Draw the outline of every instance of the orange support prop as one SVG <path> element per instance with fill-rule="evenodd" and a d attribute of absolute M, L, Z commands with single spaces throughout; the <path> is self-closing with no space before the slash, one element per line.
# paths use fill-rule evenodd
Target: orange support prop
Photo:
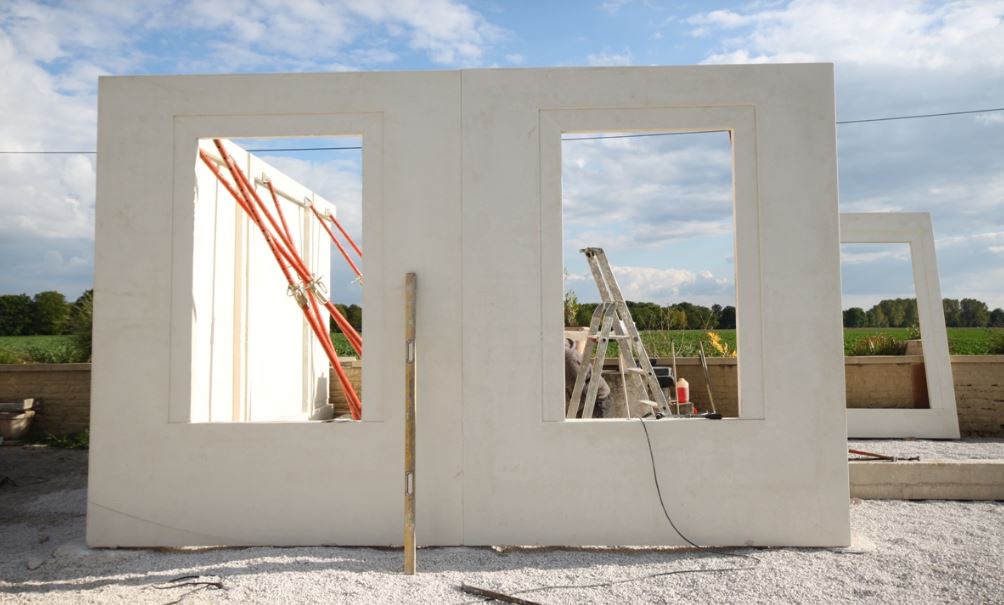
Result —
<path fill-rule="evenodd" d="M 335 216 L 329 214 L 327 218 L 332 221 L 354 250 L 359 257 L 362 258 L 362 253 L 360 249 L 342 226 Z"/>
<path fill-rule="evenodd" d="M 362 274 L 358 267 L 352 260 L 334 234 L 328 226 L 322 217 L 313 206 L 309 206 L 311 210 L 324 229 L 329 235 L 332 241 L 338 249 L 346 261 L 361 281 L 362 278 Z"/>
<path fill-rule="evenodd" d="M 214 139 L 225 162 L 245 200 L 244 209 L 252 215 L 257 221 L 261 222 L 258 210 L 259 207 L 275 230 L 278 231 L 278 226 L 265 206 L 250 187 L 250 183 L 231 157 L 226 153 L 219 139 Z M 325 301 L 325 306 L 342 332 L 358 355 L 362 359 L 362 338 L 334 305 L 329 301 Z M 313 277 L 298 254 L 291 253 L 282 246 L 278 246 L 279 252 L 299 275 L 304 284 L 308 284 L 313 281 Z M 250 200 L 251 196 L 257 201 L 257 205 Z M 282 241 L 292 247 L 292 242 Z M 266 228 L 262 222 L 261 228 Z"/>
<path fill-rule="evenodd" d="M 294 270 L 305 284 L 313 280 L 294 244 L 274 192 L 270 186 L 285 233 L 279 232 L 279 240 L 270 232 L 263 219 L 262 214 L 278 233 L 278 227 L 265 206 L 251 188 L 246 178 L 223 147 L 220 139 L 214 139 L 216 145 L 236 184 L 236 189 L 227 181 L 209 156 L 203 151 L 199 150 L 200 157 L 224 186 L 263 234 L 292 291 L 297 292 L 296 300 L 329 359 L 346 396 L 353 419 L 361 420 L 361 403 L 341 365 L 327 329 L 323 323 L 314 293 L 311 288 L 301 288 L 294 279 L 289 269 Z M 351 329 L 347 322 L 329 301 L 324 305 L 335 314 L 337 323 L 340 318 Z M 361 355 L 361 340 L 352 329 L 354 338 L 348 338 Z M 288 267 L 283 261 L 289 262 Z"/>

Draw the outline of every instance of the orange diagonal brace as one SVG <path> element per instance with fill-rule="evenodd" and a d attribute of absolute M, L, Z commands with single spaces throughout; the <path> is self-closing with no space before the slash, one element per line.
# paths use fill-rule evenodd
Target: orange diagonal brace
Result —
<path fill-rule="evenodd" d="M 351 246 L 359 257 L 362 258 L 362 252 L 334 215 L 329 214 L 328 217 L 335 225 Z"/>
<path fill-rule="evenodd" d="M 215 139 L 216 144 L 237 185 L 236 189 L 228 183 L 210 157 L 203 151 L 199 150 L 200 157 L 260 230 L 281 269 L 291 290 L 298 293 L 296 300 L 325 352 L 346 396 L 353 419 L 357 420 L 361 419 L 361 403 L 341 365 L 327 329 L 323 323 L 314 293 L 310 288 L 301 288 L 294 279 L 289 269 L 295 270 L 304 283 L 309 283 L 311 278 L 302 259 L 293 245 L 287 228 L 285 239 L 280 232 L 280 238 L 290 249 L 285 250 L 269 230 L 255 206 L 255 201 L 274 228 L 279 229 L 264 205 L 251 189 L 246 178 L 223 147 L 220 141 Z M 326 301 L 338 316 L 345 320 L 333 305 Z M 284 260 L 289 261 L 289 266 L 285 265 Z"/>
<path fill-rule="evenodd" d="M 312 204 L 310 208 L 316 218 L 324 229 L 329 235 L 331 239 L 343 257 L 358 277 L 362 280 L 362 273 L 350 257 L 344 248 L 331 230 L 327 225 L 323 217 L 319 214 Z"/>

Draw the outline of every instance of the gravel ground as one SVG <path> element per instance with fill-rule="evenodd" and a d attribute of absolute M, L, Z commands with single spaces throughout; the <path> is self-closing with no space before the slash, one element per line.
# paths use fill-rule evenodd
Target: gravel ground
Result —
<path fill-rule="evenodd" d="M 85 474 L 75 471 L 86 467 L 86 452 L 0 447 L 0 478 L 12 477 L 17 485 L 0 485 L 0 603 L 270 603 L 475 603 L 479 600 L 457 591 L 461 581 L 543 603 L 632 603 L 707 602 L 750 603 L 931 602 L 1004 603 L 1004 502 L 957 502 L 851 501 L 851 516 L 856 545 L 850 549 L 741 549 L 739 558 L 715 553 L 661 549 L 533 549 L 439 548 L 419 550 L 419 576 L 402 576 L 400 551 L 362 548 L 260 548 L 91 550 L 83 546 Z M 198 581 L 219 581 L 222 588 L 203 585 L 156 588 L 184 575 L 199 575 Z"/>
<path fill-rule="evenodd" d="M 948 459 L 993 459 L 1004 460 L 1004 438 L 967 438 L 953 441 L 941 440 L 897 440 L 875 439 L 848 440 L 848 448 L 901 457 L 919 456 L 921 460 Z"/>

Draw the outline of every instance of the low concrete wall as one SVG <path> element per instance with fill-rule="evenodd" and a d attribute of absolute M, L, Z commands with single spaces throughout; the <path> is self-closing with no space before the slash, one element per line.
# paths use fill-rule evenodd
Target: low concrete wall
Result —
<path fill-rule="evenodd" d="M 922 355 L 880 356 L 850 357 L 845 358 L 846 399 L 848 408 L 914 408 L 923 409 L 929 407 L 925 368 Z"/>
<path fill-rule="evenodd" d="M 963 436 L 1004 436 L 1004 354 L 993 356 L 952 356 L 953 377 L 956 395 L 960 429 Z"/>
<path fill-rule="evenodd" d="M 33 420 L 32 431 L 62 435 L 83 431 L 89 427 L 90 393 L 90 363 L 74 364 L 46 364 L 0 365 L 0 401 L 12 401 L 31 397 L 41 401 L 41 408 Z"/>
<path fill-rule="evenodd" d="M 89 427 L 90 364 L 29 364 L 25 365 L 0 365 L 0 400 L 18 400 L 29 396 L 43 401 L 43 408 L 34 421 L 37 430 L 58 434 L 76 433 Z M 846 357 L 847 407 L 888 408 L 927 407 L 927 396 L 921 356 Z M 967 436 L 1004 436 L 1004 355 L 991 356 L 952 356 L 952 365 L 961 433 Z M 738 375 L 735 359 L 709 358 L 709 369 L 716 408 L 727 417 L 738 416 Z M 704 377 L 697 358 L 679 358 L 677 362 L 678 372 L 690 383 L 691 397 L 701 411 L 709 409 Z M 345 358 L 342 365 L 358 393 L 362 394 L 361 384 L 362 366 L 357 360 Z M 330 382 L 330 401 L 335 406 L 335 415 L 349 413 L 337 379 Z M 611 385 L 615 398 L 621 390 L 615 375 Z M 671 365 L 671 359 L 658 359 L 657 365 Z"/>
<path fill-rule="evenodd" d="M 845 358 L 847 408 L 928 408 L 928 396 L 922 355 L 911 356 L 874 356 Z M 1004 436 L 1004 355 L 988 356 L 952 356 L 951 360 L 960 426 L 962 436 Z M 708 363 L 716 409 L 728 418 L 738 416 L 738 373 L 735 359 L 709 357 Z M 677 360 L 678 373 L 690 383 L 691 398 L 702 412 L 709 409 L 704 376 L 697 358 L 681 358 Z M 616 398 L 620 381 L 614 376 L 611 386 Z M 656 365 L 671 365 L 672 360 L 659 358 Z M 616 368 L 616 360 L 607 362 L 610 368 Z"/>
<path fill-rule="evenodd" d="M 737 417 L 739 408 L 738 395 L 738 376 L 735 359 L 721 358 L 708 358 L 708 367 L 715 409 L 726 417 Z M 677 370 L 679 375 L 689 383 L 690 400 L 697 405 L 698 411 L 705 412 L 711 409 L 703 371 L 697 358 L 677 358 Z M 624 397 L 619 374 L 606 372 L 604 377 L 611 389 L 614 410 L 622 410 Z M 640 390 L 635 386 L 638 381 L 629 379 L 629 398 L 636 401 L 641 395 Z M 617 370 L 617 360 L 606 360 L 605 370 Z M 672 359 L 657 359 L 655 365 L 672 367 Z M 632 415 L 640 415 L 648 411 L 640 406 L 632 406 Z"/>
<path fill-rule="evenodd" d="M 329 402 L 334 406 L 334 416 L 337 417 L 349 414 L 348 404 L 338 378 L 334 372 L 331 372 L 329 383 Z M 362 400 L 362 363 L 354 358 L 339 358 L 343 368 L 357 394 Z M 366 402 L 363 398 L 363 406 Z"/>
<path fill-rule="evenodd" d="M 925 460 L 910 462 L 853 461 L 849 463 L 850 496 L 866 499 L 892 499 L 915 500 L 937 499 L 954 500 L 1004 500 L 1004 460 Z"/>

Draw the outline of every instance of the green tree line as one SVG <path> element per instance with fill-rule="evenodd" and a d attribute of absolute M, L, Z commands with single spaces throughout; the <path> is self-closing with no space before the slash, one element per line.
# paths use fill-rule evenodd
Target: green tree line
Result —
<path fill-rule="evenodd" d="M 843 312 L 843 325 L 848 328 L 871 327 L 910 327 L 919 325 L 916 299 L 910 298 L 884 299 L 866 311 L 859 307 L 851 307 Z M 972 298 L 956 299 L 944 298 L 943 303 L 943 310 L 947 327 L 1004 327 L 1004 309 L 998 308 L 990 310 L 986 303 Z"/>
<path fill-rule="evenodd" d="M 26 294 L 0 295 L 0 336 L 45 335 L 73 334 L 90 342 L 93 291 L 89 290 L 71 303 L 61 292 L 45 290 L 30 297 Z M 710 307 L 684 302 L 663 306 L 655 303 L 628 301 L 627 304 L 639 330 L 697 329 L 734 329 L 736 325 L 736 307 L 715 304 Z M 848 328 L 867 327 L 910 327 L 919 325 L 916 300 L 911 298 L 885 299 L 868 309 L 853 307 L 843 311 L 843 325 Z M 955 299 L 945 298 L 942 303 L 947 327 L 1004 327 L 1004 308 L 989 309 L 986 303 L 973 298 Z M 588 326 L 597 303 L 579 303 L 574 292 L 569 291 L 563 300 L 566 326 Z M 361 331 L 363 311 L 360 305 L 335 304 L 355 329 Z M 332 320 L 331 332 L 341 332 Z"/>
<path fill-rule="evenodd" d="M 736 325 L 736 311 L 734 306 L 723 306 L 716 304 L 709 307 L 683 302 L 665 306 L 647 302 L 625 301 L 639 330 L 698 329 L 734 329 Z M 579 303 L 574 292 L 570 291 L 565 295 L 564 306 L 565 325 L 569 327 L 589 326 L 592 315 L 599 303 Z"/>
<path fill-rule="evenodd" d="M 356 304 L 347 305 L 336 303 L 334 305 L 346 319 L 353 328 L 358 332 L 362 332 L 362 307 Z M 336 324 L 332 317 L 330 320 L 330 331 L 334 333 L 341 333 L 341 329 Z"/>
<path fill-rule="evenodd" d="M 31 296 L 26 294 L 0 295 L 0 336 L 53 335 L 62 335 L 77 334 L 85 331 L 89 337 L 91 326 L 91 318 L 93 299 L 93 290 L 88 290 L 73 302 L 69 302 L 62 293 L 55 291 L 44 291 Z"/>

